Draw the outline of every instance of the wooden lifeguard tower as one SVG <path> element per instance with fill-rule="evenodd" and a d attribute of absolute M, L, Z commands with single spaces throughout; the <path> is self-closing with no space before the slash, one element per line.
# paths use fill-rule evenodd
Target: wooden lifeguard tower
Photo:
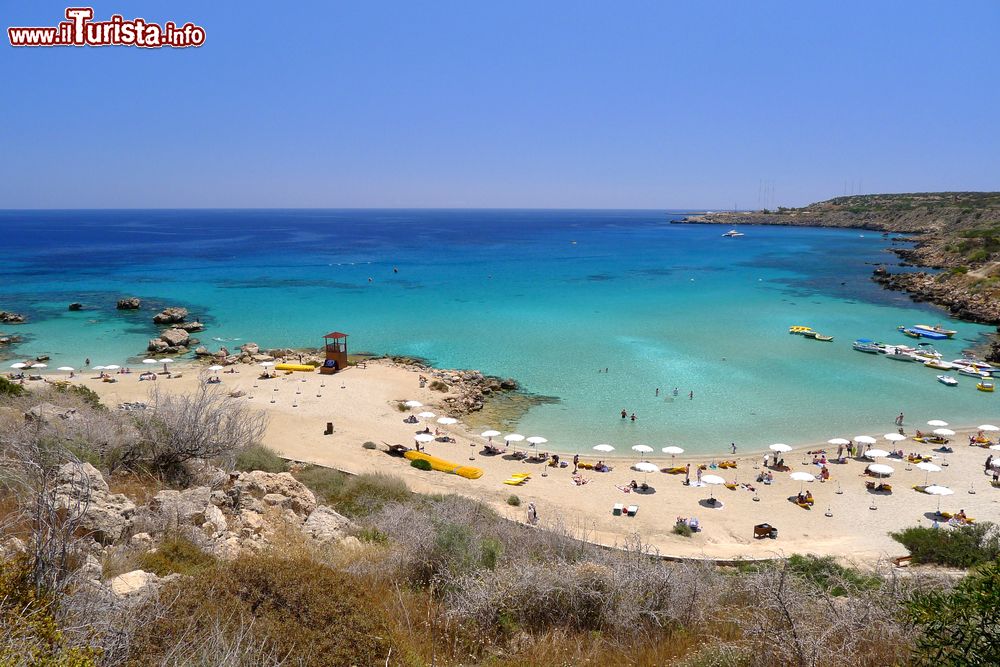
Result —
<path fill-rule="evenodd" d="M 321 374 L 333 374 L 347 367 L 348 363 L 347 342 L 347 334 L 335 331 L 324 335 L 325 345 L 325 360 L 320 369 Z"/>

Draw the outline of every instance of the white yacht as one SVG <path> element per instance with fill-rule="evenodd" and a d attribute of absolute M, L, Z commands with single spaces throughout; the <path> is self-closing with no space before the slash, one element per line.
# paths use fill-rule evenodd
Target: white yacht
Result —
<path fill-rule="evenodd" d="M 732 229 L 721 235 L 727 238 L 733 238 L 742 237 L 746 235 L 734 229 Z"/>

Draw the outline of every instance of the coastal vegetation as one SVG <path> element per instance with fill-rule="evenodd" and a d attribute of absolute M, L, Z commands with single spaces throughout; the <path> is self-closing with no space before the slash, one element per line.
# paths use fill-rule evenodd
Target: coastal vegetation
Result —
<path fill-rule="evenodd" d="M 285 462 L 260 444 L 262 418 L 207 391 L 167 398 L 158 394 L 147 410 L 107 410 L 81 395 L 49 388 L 0 400 L 0 666 L 39 664 L 82 667 L 140 665 L 507 665 L 651 664 L 726 665 L 921 664 L 935 659 L 976 665 L 994 637 L 998 569 L 995 530 L 984 524 L 977 533 L 939 530 L 933 535 L 903 531 L 915 561 L 945 562 L 926 542 L 945 534 L 974 542 L 976 569 L 962 579 L 916 567 L 903 576 L 886 564 L 860 570 L 834 559 L 800 555 L 730 568 L 707 562 L 667 562 L 636 534 L 609 550 L 586 541 L 588 534 L 555 523 L 543 529 L 512 522 L 481 502 L 458 496 L 413 494 L 401 480 L 387 475 L 348 475 L 331 469 Z M 265 522 L 270 528 L 246 542 L 239 536 Z M 954 630 L 983 626 L 982 634 Z"/>
<path fill-rule="evenodd" d="M 983 522 L 946 530 L 935 527 L 912 527 L 892 534 L 892 537 L 905 546 L 916 563 L 932 564 L 963 568 L 968 568 L 1000 558 L 1000 531 L 994 523 Z"/>

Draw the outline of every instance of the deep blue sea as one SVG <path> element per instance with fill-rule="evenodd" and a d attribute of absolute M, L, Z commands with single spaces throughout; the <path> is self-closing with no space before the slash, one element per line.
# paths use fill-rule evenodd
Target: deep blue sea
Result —
<path fill-rule="evenodd" d="M 667 224 L 681 212 L 645 211 L 411 210 L 0 211 L 0 228 L 7 256 L 0 270 L 0 308 L 28 314 L 29 324 L 0 328 L 27 338 L 7 359 L 51 354 L 50 366 L 136 362 L 156 330 L 150 317 L 160 305 L 183 305 L 210 327 L 198 336 L 211 348 L 253 341 L 265 346 L 319 346 L 329 330 L 347 331 L 351 350 L 423 356 L 440 366 L 470 368 L 518 378 L 527 390 L 560 400 L 533 408 L 517 426 L 521 433 L 545 435 L 555 448 L 584 450 L 605 441 L 623 450 L 634 444 L 678 444 L 694 452 L 724 452 L 734 440 L 746 451 L 779 441 L 795 444 L 838 436 L 888 432 L 901 409 L 913 425 L 935 417 L 969 425 L 997 418 L 996 397 L 976 391 L 970 377 L 951 390 L 938 383 L 932 370 L 850 350 L 855 337 L 913 344 L 896 331 L 897 324 L 943 323 L 961 334 L 937 346 L 951 360 L 991 329 L 950 320 L 940 311 L 879 288 L 869 280 L 874 262 L 897 262 L 881 234 L 818 228 L 745 227 L 743 239 L 723 239 L 721 227 Z M 836 336 L 834 343 L 820 343 L 786 333 L 796 323 Z M 115 300 L 124 295 L 140 296 L 147 305 L 137 313 L 115 311 Z M 621 408 L 637 414 L 635 423 L 618 418 Z M 72 301 L 84 302 L 85 311 L 68 312 Z"/>

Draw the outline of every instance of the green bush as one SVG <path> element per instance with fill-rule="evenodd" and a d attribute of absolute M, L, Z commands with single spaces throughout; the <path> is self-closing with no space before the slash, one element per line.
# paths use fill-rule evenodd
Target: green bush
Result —
<path fill-rule="evenodd" d="M 107 407 L 101 403 L 99 395 L 93 390 L 86 386 L 64 383 L 59 382 L 52 385 L 57 391 L 79 397 L 85 403 L 92 408 L 100 410 L 107 410 Z"/>
<path fill-rule="evenodd" d="M 363 443 L 362 447 L 365 449 L 369 450 L 373 450 L 377 449 L 377 444 L 371 441 L 367 441 Z"/>
<path fill-rule="evenodd" d="M 915 563 L 936 564 L 962 568 L 968 568 L 994 559 L 1000 556 L 1000 533 L 992 523 L 983 523 L 952 528 L 911 527 L 898 532 L 890 533 L 891 537 L 906 547 Z"/>
<path fill-rule="evenodd" d="M 990 254 L 986 249 L 980 248 L 969 253 L 967 257 L 969 261 L 974 262 L 979 262 L 987 260 L 989 258 Z"/>
<path fill-rule="evenodd" d="M 339 512 L 350 517 L 364 516 L 378 511 L 389 502 L 406 502 L 410 500 L 411 494 L 403 481 L 394 477 L 378 474 L 366 474 L 353 476 L 331 469 L 315 466 L 311 466 L 295 473 L 296 478 L 308 487 L 324 502 L 332 506 Z"/>
<path fill-rule="evenodd" d="M 21 396 L 27 391 L 22 385 L 5 377 L 0 376 L 0 396 Z"/>
<path fill-rule="evenodd" d="M 690 537 L 693 535 L 693 531 L 691 527 L 686 523 L 679 522 L 674 525 L 672 532 L 675 534 L 680 535 L 686 537 Z"/>
<path fill-rule="evenodd" d="M 249 471 L 258 470 L 273 473 L 288 472 L 288 463 L 273 450 L 263 445 L 255 445 L 244 450 L 237 455 L 235 462 L 235 468 L 240 471 Z"/>
<path fill-rule="evenodd" d="M 434 380 L 429 385 L 429 389 L 442 392 L 447 392 L 449 389 L 449 385 L 439 380 Z"/>
<path fill-rule="evenodd" d="M 404 404 L 406 403 L 402 401 L 397 403 L 397 410 L 400 412 L 408 412 L 409 408 Z"/>
<path fill-rule="evenodd" d="M 144 553 L 139 558 L 139 565 L 141 569 L 163 576 L 175 573 L 186 575 L 192 575 L 202 571 L 215 563 L 214 557 L 202 551 L 199 547 L 189 540 L 180 536 L 169 536 L 161 542 L 156 551 Z"/>
<path fill-rule="evenodd" d="M 506 501 L 508 505 L 515 507 L 521 506 L 521 500 L 517 495 L 513 494 L 508 497 Z"/>
<path fill-rule="evenodd" d="M 881 582 L 877 576 L 866 574 L 856 570 L 839 565 L 832 557 L 822 557 L 794 554 L 787 560 L 787 567 L 798 576 L 814 584 L 825 591 L 835 596 L 839 596 L 877 588 Z"/>
<path fill-rule="evenodd" d="M 152 617 L 153 621 L 137 626 L 132 653 L 134 665 L 167 664 L 191 664 L 183 651 L 195 651 L 199 646 L 224 640 L 230 642 L 248 632 L 241 640 L 255 650 L 281 657 L 280 661 L 305 667 L 325 665 L 368 665 L 385 664 L 387 656 L 392 656 L 394 664 L 415 664 L 401 647 L 380 600 L 360 578 L 338 572 L 311 560 L 256 555 L 243 557 L 199 572 L 189 579 L 172 583 L 163 589 L 159 603 L 168 605 Z M 226 664 L 265 664 L 259 658 L 249 662 L 239 661 Z M 266 664 L 278 664 L 270 659 Z"/>
<path fill-rule="evenodd" d="M 422 459 L 415 459 L 411 461 L 410 465 L 415 468 L 424 471 L 431 471 L 432 467 L 430 463 L 426 460 Z"/>
<path fill-rule="evenodd" d="M 907 618 L 922 631 L 917 638 L 914 665 L 995 665 L 1000 644 L 1000 623 L 996 620 L 1000 606 L 1000 559 L 995 559 L 967 575 L 952 591 L 917 592 L 907 605 Z"/>

